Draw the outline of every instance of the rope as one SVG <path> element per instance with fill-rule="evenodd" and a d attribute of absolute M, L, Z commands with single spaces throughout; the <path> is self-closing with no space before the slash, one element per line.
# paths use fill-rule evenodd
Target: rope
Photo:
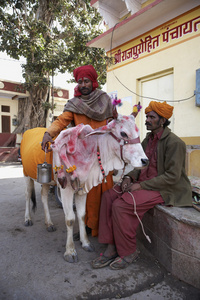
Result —
<path fill-rule="evenodd" d="M 138 215 L 136 209 L 136 204 L 134 196 L 128 191 L 128 192 L 131 196 L 133 200 L 134 206 L 134 212 L 138 219 L 141 225 L 144 236 L 145 236 L 149 243 L 151 243 L 151 239 L 150 238 L 145 232 L 143 224 Z"/>

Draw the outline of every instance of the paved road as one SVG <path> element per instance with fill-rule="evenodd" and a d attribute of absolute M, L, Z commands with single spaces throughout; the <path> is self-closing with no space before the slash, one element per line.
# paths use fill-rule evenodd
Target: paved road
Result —
<path fill-rule="evenodd" d="M 173 277 L 140 245 L 138 245 L 140 250 L 140 259 L 125 270 L 117 271 L 110 270 L 109 267 L 99 270 L 94 270 L 90 265 L 91 260 L 104 250 L 105 245 L 99 245 L 97 239 L 90 237 L 91 242 L 95 245 L 95 253 L 84 252 L 79 242 L 75 242 L 79 258 L 78 263 L 71 264 L 64 261 L 63 256 L 65 250 L 66 232 L 63 210 L 58 207 L 53 194 L 49 194 L 49 202 L 52 219 L 58 230 L 51 233 L 46 231 L 44 223 L 44 215 L 42 205 L 40 199 L 40 184 L 36 183 L 36 192 L 38 208 L 33 218 L 34 225 L 28 228 L 23 226 L 25 205 L 24 194 L 24 182 L 21 164 L 0 164 L 0 229 L 0 300 L 38 300 L 107 299 L 162 300 L 162 299 L 177 300 L 200 300 L 200 291 L 180 281 Z M 75 227 L 77 231 L 77 223 Z"/>

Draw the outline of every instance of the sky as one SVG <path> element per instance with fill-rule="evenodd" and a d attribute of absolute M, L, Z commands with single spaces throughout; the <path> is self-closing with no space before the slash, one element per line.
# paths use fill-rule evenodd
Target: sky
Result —
<path fill-rule="evenodd" d="M 3 52 L 0 52 L 0 80 L 8 80 L 16 82 L 24 82 L 24 80 L 22 76 L 22 71 L 21 64 L 24 63 L 23 58 L 19 61 L 11 58 Z M 66 82 L 66 80 L 71 78 L 69 73 L 60 74 L 62 73 L 58 74 L 60 75 L 54 76 L 54 86 L 60 88 L 66 89 L 69 90 L 69 98 L 72 98 L 74 93 L 74 87 L 77 85 L 74 83 L 70 84 Z"/>

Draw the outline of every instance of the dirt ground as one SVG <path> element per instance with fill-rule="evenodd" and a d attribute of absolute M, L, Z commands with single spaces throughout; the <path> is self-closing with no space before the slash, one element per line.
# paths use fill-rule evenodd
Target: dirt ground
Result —
<path fill-rule="evenodd" d="M 56 232 L 47 232 L 44 222 L 44 214 L 42 204 L 40 200 L 40 184 L 36 183 L 37 209 L 36 213 L 32 215 L 34 225 L 31 227 L 24 227 L 25 196 L 24 191 L 25 186 L 21 164 L 0 164 L 0 171 L 0 258 L 0 300 L 56 300 L 89 299 L 109 299 L 160 300 L 164 299 L 177 300 L 187 299 L 192 300 L 200 300 L 200 291 L 180 281 L 168 274 L 148 252 L 140 245 L 140 259 L 125 270 L 117 271 L 112 271 L 107 267 L 103 269 L 97 270 L 92 269 L 90 263 L 92 259 L 96 258 L 98 254 L 104 250 L 105 246 L 98 244 L 97 238 L 89 237 L 95 248 L 95 252 L 91 253 L 85 252 L 81 247 L 80 242 L 75 242 L 79 259 L 78 263 L 71 264 L 66 262 L 63 257 L 65 251 L 66 233 L 63 210 L 58 205 L 53 194 L 49 194 L 49 203 L 51 216 L 54 223 L 57 228 Z M 75 231 L 79 230 L 76 223 Z"/>

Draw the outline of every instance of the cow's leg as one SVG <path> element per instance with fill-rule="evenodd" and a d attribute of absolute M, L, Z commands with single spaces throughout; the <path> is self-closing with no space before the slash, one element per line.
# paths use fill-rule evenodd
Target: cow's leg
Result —
<path fill-rule="evenodd" d="M 75 200 L 77 215 L 78 220 L 79 224 L 80 240 L 82 244 L 83 249 L 87 251 L 92 252 L 94 251 L 94 247 L 90 242 L 87 235 L 85 227 L 85 216 L 86 200 L 86 196 L 88 195 L 80 195 L 76 194 Z"/>
<path fill-rule="evenodd" d="M 75 215 L 73 209 L 73 200 L 74 190 L 70 187 L 72 186 L 66 185 L 68 186 L 64 189 L 60 188 L 61 196 L 62 203 L 65 216 L 65 220 L 67 231 L 66 251 L 65 251 L 64 255 L 64 259 L 68 262 L 72 263 L 78 261 L 78 258 L 73 239 L 73 228 L 75 221 Z"/>
<path fill-rule="evenodd" d="M 47 231 L 52 232 L 52 231 L 56 231 L 56 227 L 55 226 L 51 220 L 50 213 L 49 214 L 48 198 L 48 194 L 50 186 L 49 184 L 42 184 L 41 195 L 41 199 L 43 204 L 45 217 L 45 223 L 47 227 Z"/>
<path fill-rule="evenodd" d="M 25 216 L 25 220 L 24 225 L 27 226 L 32 226 L 33 224 L 32 219 L 31 221 L 30 206 L 30 202 L 32 194 L 34 190 L 34 180 L 29 177 L 25 177 L 26 187 L 25 195 L 26 199 Z"/>

